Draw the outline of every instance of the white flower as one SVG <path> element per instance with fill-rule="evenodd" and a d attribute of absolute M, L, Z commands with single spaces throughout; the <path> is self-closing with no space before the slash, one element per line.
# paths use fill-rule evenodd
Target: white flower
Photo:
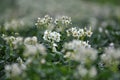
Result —
<path fill-rule="evenodd" d="M 78 32 L 79 36 L 81 37 L 85 34 L 84 29 L 79 29 Z"/>
<path fill-rule="evenodd" d="M 91 31 L 91 27 L 88 29 L 86 29 L 86 26 L 84 30 L 85 30 L 85 35 L 89 37 L 92 37 L 90 36 L 94 33 Z"/>
<path fill-rule="evenodd" d="M 65 24 L 66 25 L 71 24 L 71 17 L 63 16 L 58 18 L 57 18 L 54 23 L 57 24 L 62 23 L 60 24 Z"/>
<path fill-rule="evenodd" d="M 71 34 L 71 36 L 79 38 L 85 35 L 85 33 L 84 29 L 77 29 L 76 27 L 72 27 L 74 28 L 71 28 L 67 30 L 66 31 L 68 36 L 70 36 Z"/>
<path fill-rule="evenodd" d="M 79 75 L 83 77 L 84 77 L 88 74 L 88 70 L 84 67 L 80 65 L 79 65 L 77 69 Z"/>
<path fill-rule="evenodd" d="M 72 52 L 67 52 L 64 56 L 64 58 L 73 58 L 74 57 L 74 53 Z"/>
<path fill-rule="evenodd" d="M 76 56 L 73 58 L 73 59 L 77 61 L 79 61 L 83 63 L 86 63 L 87 60 L 91 61 L 95 61 L 97 58 L 97 50 L 96 50 L 92 48 L 88 48 L 82 47 L 80 48 L 76 51 L 74 55 Z"/>
<path fill-rule="evenodd" d="M 77 72 L 75 73 L 77 77 L 80 76 L 83 78 L 87 77 L 89 74 L 89 77 L 94 78 L 97 74 L 97 72 L 96 67 L 93 66 L 89 69 L 87 68 L 83 65 L 79 65 L 77 68 Z"/>
<path fill-rule="evenodd" d="M 93 61 L 97 59 L 97 50 L 96 50 L 92 48 L 89 47 L 91 46 L 87 43 L 83 41 L 77 40 L 73 40 L 72 42 L 66 43 L 64 45 L 64 49 L 66 50 L 70 50 L 71 51 L 72 49 L 72 52 L 67 52 L 64 57 L 70 58 L 70 59 L 82 62 L 86 62 L 86 60 L 90 60 Z"/>
<path fill-rule="evenodd" d="M 45 46 L 41 44 L 36 44 L 38 45 L 35 45 L 38 51 L 39 52 L 41 53 L 39 54 L 43 54 L 41 55 L 46 56 L 47 55 Z"/>
<path fill-rule="evenodd" d="M 86 34 L 88 37 L 92 37 L 90 36 L 94 33 L 90 31 L 92 30 L 88 30 L 87 32 L 86 30 Z"/>
<path fill-rule="evenodd" d="M 79 40 L 73 40 L 72 42 L 66 43 L 64 44 L 64 48 L 70 50 L 75 50 L 80 48 L 81 47 L 88 47 L 89 49 L 90 45 L 89 46 L 88 42 L 83 41 Z"/>
<path fill-rule="evenodd" d="M 41 44 L 37 44 L 35 45 L 26 45 L 25 47 L 24 56 L 28 57 L 29 56 L 33 56 L 37 54 L 38 53 L 42 54 L 44 57 L 46 55 L 46 51 L 45 47 Z"/>
<path fill-rule="evenodd" d="M 52 19 L 49 15 L 45 15 L 44 18 L 40 18 L 38 17 L 37 23 L 34 24 L 37 25 L 39 28 L 41 24 L 42 25 L 48 24 L 47 25 L 51 24 L 53 20 Z"/>
<path fill-rule="evenodd" d="M 21 74 L 22 71 L 21 70 L 19 67 L 20 66 L 16 63 L 15 63 L 11 65 L 12 69 L 12 75 L 15 76 Z"/>
<path fill-rule="evenodd" d="M 93 78 L 94 77 L 97 75 L 97 71 L 95 67 L 93 66 L 92 66 L 89 71 L 89 76 Z"/>
<path fill-rule="evenodd" d="M 74 28 L 71 28 L 67 30 L 66 31 L 68 36 L 70 36 L 71 34 L 71 36 L 79 38 L 82 37 L 86 36 L 91 37 L 91 36 L 93 32 L 91 31 L 91 27 L 88 31 L 85 27 L 85 29 L 78 29 L 80 28 L 77 29 L 76 27 L 72 27 Z"/>
<path fill-rule="evenodd" d="M 114 60 L 115 61 L 116 61 L 120 59 L 120 50 L 119 49 L 115 49 L 110 47 L 106 49 L 104 54 L 101 55 L 101 60 L 106 63 L 112 63 L 110 62 Z"/>
<path fill-rule="evenodd" d="M 15 49 L 19 47 L 18 46 L 23 44 L 23 38 L 21 37 L 16 37 L 14 41 L 11 43 L 15 45 L 14 46 Z"/>
<path fill-rule="evenodd" d="M 3 35 L 2 37 L 6 42 L 8 44 L 12 44 L 14 46 L 11 46 L 15 49 L 19 47 L 19 45 L 22 45 L 23 43 L 23 38 L 22 37 L 18 37 L 10 36 Z"/>
<path fill-rule="evenodd" d="M 5 70 L 9 72 L 11 70 L 11 66 L 10 65 L 6 65 L 5 68 Z"/>
<path fill-rule="evenodd" d="M 59 42 L 60 41 L 60 37 L 61 35 L 59 33 L 55 32 L 53 32 L 46 30 L 44 33 L 43 39 L 49 42 Z"/>
<path fill-rule="evenodd" d="M 27 45 L 33 45 L 37 44 L 37 37 L 35 36 L 31 37 L 26 37 L 24 40 L 24 44 Z"/>
<path fill-rule="evenodd" d="M 18 76 L 26 69 L 26 65 L 22 64 L 14 63 L 10 65 L 6 65 L 5 68 L 5 70 L 7 77 L 13 77 Z"/>
<path fill-rule="evenodd" d="M 26 60 L 25 64 L 27 65 L 29 64 L 34 60 L 32 59 L 34 58 L 30 57 Z"/>
<path fill-rule="evenodd" d="M 37 54 L 37 50 L 36 46 L 30 45 L 26 45 L 24 53 L 24 56 L 33 56 Z"/>
<path fill-rule="evenodd" d="M 43 58 L 42 60 L 41 58 L 41 63 L 44 64 L 45 64 L 46 60 Z"/>

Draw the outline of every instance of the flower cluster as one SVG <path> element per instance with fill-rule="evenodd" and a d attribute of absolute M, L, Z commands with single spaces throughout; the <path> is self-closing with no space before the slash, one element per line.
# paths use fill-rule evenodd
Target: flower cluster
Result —
<path fill-rule="evenodd" d="M 71 18 L 67 16 L 62 16 L 58 18 L 54 19 L 48 15 L 46 15 L 42 18 L 38 18 L 36 23 L 35 24 L 37 27 L 38 28 L 42 30 L 46 30 L 46 29 L 50 30 L 54 30 L 61 31 L 65 29 L 67 27 L 69 27 L 67 26 L 71 24 Z"/>
<path fill-rule="evenodd" d="M 9 77 L 15 77 L 21 75 L 24 70 L 26 69 L 26 65 L 22 64 L 14 63 L 10 65 L 6 65 L 5 68 L 6 76 Z"/>
<path fill-rule="evenodd" d="M 80 38 L 86 36 L 91 37 L 92 34 L 91 27 L 88 31 L 85 27 L 85 29 L 77 29 L 76 27 L 72 27 L 74 28 L 71 28 L 67 30 L 66 31 L 68 36 L 72 35 L 74 37 L 79 39 Z"/>
<path fill-rule="evenodd" d="M 89 42 L 78 40 L 73 40 L 72 42 L 66 43 L 64 45 L 64 49 L 71 50 L 76 50 L 80 48 L 81 47 L 90 48 L 92 46 L 87 43 Z"/>
<path fill-rule="evenodd" d="M 110 47 L 111 48 L 108 48 L 106 49 L 104 54 L 101 55 L 101 60 L 107 64 L 110 64 L 115 61 L 119 61 L 120 57 L 120 50 L 119 49 L 115 49 Z"/>
<path fill-rule="evenodd" d="M 44 18 L 39 18 L 37 19 L 37 23 L 35 25 L 39 27 L 41 25 L 50 25 L 48 24 L 52 23 L 53 20 L 52 19 L 49 15 L 45 15 Z"/>
<path fill-rule="evenodd" d="M 96 67 L 93 66 L 89 69 L 85 68 L 85 66 L 79 65 L 77 68 L 77 73 L 75 73 L 75 76 L 78 77 L 79 76 L 83 78 L 87 77 L 92 78 L 93 78 L 97 75 L 97 71 Z"/>
<path fill-rule="evenodd" d="M 84 29 L 79 29 L 78 31 L 76 27 L 69 29 L 66 31 L 68 36 L 73 35 L 71 36 L 79 38 L 85 35 Z"/>
<path fill-rule="evenodd" d="M 25 49 L 23 54 L 25 57 L 34 56 L 39 53 L 40 54 L 44 56 L 46 55 L 46 48 L 41 44 L 37 44 L 35 45 L 27 45 L 26 44 Z"/>
<path fill-rule="evenodd" d="M 19 37 L 9 36 L 3 34 L 2 37 L 6 42 L 8 44 L 12 44 L 13 48 L 15 48 L 15 49 L 20 45 L 22 45 L 23 41 L 23 37 Z"/>
<path fill-rule="evenodd" d="M 53 32 L 46 30 L 44 33 L 43 39 L 51 43 L 52 49 L 53 52 L 57 52 L 56 51 L 57 44 L 54 42 L 60 42 L 60 36 L 62 36 L 58 33 L 54 31 Z"/>
<path fill-rule="evenodd" d="M 60 40 L 60 36 L 62 36 L 58 33 L 54 31 L 55 32 L 53 32 L 46 30 L 44 33 L 43 39 L 49 42 L 59 42 Z"/>
<path fill-rule="evenodd" d="M 54 21 L 56 25 L 60 24 L 67 25 L 71 24 L 71 17 L 65 16 L 63 16 L 59 18 Z"/>
<path fill-rule="evenodd" d="M 86 65 L 87 61 L 94 62 L 97 58 L 97 50 L 93 49 L 94 48 L 89 48 L 79 47 L 79 49 L 78 47 L 76 51 L 67 51 L 65 55 L 64 56 L 65 58 L 69 58 L 76 61 L 83 63 L 85 63 Z"/>
<path fill-rule="evenodd" d="M 24 40 L 24 44 L 27 45 L 33 45 L 37 44 L 37 37 L 35 36 L 31 37 L 26 37 Z"/>
<path fill-rule="evenodd" d="M 64 45 L 64 50 L 63 51 L 67 50 L 65 51 L 67 51 L 65 55 L 64 54 L 64 58 L 69 58 L 73 60 L 75 60 L 79 62 L 86 63 L 86 61 L 89 61 L 87 60 L 91 61 L 95 61 L 97 58 L 97 50 L 94 49 L 90 47 L 90 44 L 89 46 L 88 42 L 77 40 L 73 40 L 72 42 L 66 43 Z"/>

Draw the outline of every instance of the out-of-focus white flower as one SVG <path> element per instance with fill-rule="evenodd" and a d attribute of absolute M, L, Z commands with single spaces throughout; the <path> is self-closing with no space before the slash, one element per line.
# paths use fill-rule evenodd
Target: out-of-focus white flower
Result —
<path fill-rule="evenodd" d="M 87 60 L 91 61 L 95 61 L 97 58 L 97 50 L 96 50 L 92 48 L 88 48 L 80 47 L 82 48 L 78 48 L 80 49 L 76 51 L 74 55 L 75 55 L 73 58 L 74 60 L 79 61 L 83 63 L 86 63 Z"/>
<path fill-rule="evenodd" d="M 101 55 L 101 60 L 106 63 L 112 63 L 110 62 L 114 60 L 115 61 L 116 61 L 120 59 L 120 50 L 119 49 L 115 49 L 110 47 L 106 49 L 104 54 Z"/>
<path fill-rule="evenodd" d="M 93 61 L 97 59 L 97 50 L 96 50 L 92 48 L 89 47 L 91 46 L 87 43 L 83 41 L 78 40 L 74 40 L 74 41 L 67 43 L 65 43 L 64 48 L 66 50 L 70 50 L 71 51 L 72 49 L 72 52 L 67 52 L 64 57 L 72 59 L 78 61 L 82 62 L 86 62 L 86 60 L 90 60 Z"/>
<path fill-rule="evenodd" d="M 77 69 L 78 73 L 78 75 L 82 76 L 80 77 L 84 77 L 88 74 L 88 70 L 84 67 L 80 65 L 79 65 Z"/>
<path fill-rule="evenodd" d="M 9 36 L 3 35 L 2 37 L 7 43 L 11 43 L 15 41 L 15 37 L 13 36 Z"/>
<path fill-rule="evenodd" d="M 21 27 L 25 25 L 23 21 L 21 20 L 13 20 L 10 22 L 6 22 L 4 25 L 5 30 L 9 30 L 10 29 L 14 30 L 18 30 L 24 27 Z"/>
<path fill-rule="evenodd" d="M 23 62 L 23 61 L 19 56 L 17 59 L 18 63 L 22 64 Z"/>
<path fill-rule="evenodd" d="M 26 60 L 25 64 L 27 65 L 29 64 L 34 60 L 32 59 L 34 58 L 30 57 Z"/>
<path fill-rule="evenodd" d="M 99 32 L 102 33 L 103 32 L 103 28 L 99 27 Z"/>
<path fill-rule="evenodd" d="M 109 46 L 109 47 L 114 48 L 114 43 L 110 43 Z"/>
<path fill-rule="evenodd" d="M 67 52 L 64 56 L 64 58 L 73 58 L 74 57 L 74 53 L 72 52 Z"/>
<path fill-rule="evenodd" d="M 82 65 L 79 65 L 77 68 L 77 73 L 76 71 L 75 76 L 79 77 L 77 76 L 79 76 L 83 78 L 90 76 L 88 77 L 93 78 L 97 75 L 97 72 L 96 67 L 92 66 L 89 68 L 91 69 L 89 69 Z"/>
<path fill-rule="evenodd" d="M 11 70 L 11 66 L 10 65 L 6 65 L 5 68 L 6 71 L 10 71 Z"/>
<path fill-rule="evenodd" d="M 15 49 L 19 47 L 18 46 L 23 44 L 23 37 L 16 37 L 14 41 L 11 43 L 13 44 Z"/>
<path fill-rule="evenodd" d="M 37 44 L 37 37 L 35 36 L 31 37 L 26 37 L 24 40 L 24 44 L 27 45 L 33 45 Z"/>
<path fill-rule="evenodd" d="M 23 44 L 23 37 L 19 37 L 9 36 L 3 35 L 2 37 L 7 43 L 8 44 L 12 44 L 14 49 L 18 48 L 18 46 Z"/>
<path fill-rule="evenodd" d="M 11 68 L 12 72 L 12 75 L 16 76 L 17 75 L 21 74 L 22 70 L 21 72 L 21 69 L 20 69 L 18 64 L 15 63 L 11 65 L 12 69 Z"/>
<path fill-rule="evenodd" d="M 73 40 L 72 42 L 66 43 L 64 45 L 64 49 L 73 50 L 79 49 L 81 47 L 86 47 L 90 48 L 92 46 L 88 44 L 89 43 L 84 41 L 78 40 Z"/>
<path fill-rule="evenodd" d="M 37 44 L 35 45 L 26 45 L 25 47 L 24 56 L 27 56 L 25 57 L 29 56 L 33 56 L 39 53 L 43 55 L 44 57 L 46 55 L 46 51 L 45 47 L 41 44 Z"/>
<path fill-rule="evenodd" d="M 27 67 L 23 64 L 14 63 L 10 65 L 6 65 L 5 68 L 5 70 L 7 77 L 12 77 L 19 76 L 26 68 Z"/>
<path fill-rule="evenodd" d="M 42 60 L 41 58 L 41 63 L 44 64 L 45 64 L 46 60 L 43 58 Z"/>
<path fill-rule="evenodd" d="M 97 71 L 95 67 L 93 66 L 92 66 L 89 71 L 89 76 L 93 78 L 94 77 L 97 75 Z"/>
<path fill-rule="evenodd" d="M 60 41 L 60 37 L 61 35 L 59 33 L 55 32 L 53 32 L 46 30 L 44 33 L 43 39 L 49 42 L 59 42 Z"/>

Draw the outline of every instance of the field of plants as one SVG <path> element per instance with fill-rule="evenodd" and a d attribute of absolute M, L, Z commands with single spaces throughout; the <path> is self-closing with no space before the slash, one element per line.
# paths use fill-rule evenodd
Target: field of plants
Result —
<path fill-rule="evenodd" d="M 103 0 L 97 0 L 99 1 L 91 0 L 65 0 L 61 1 L 57 0 L 29 0 L 29 2 L 26 0 L 1 0 L 0 7 L 0 80 L 120 80 L 120 5 L 120 0 L 109 0 L 111 1 Z"/>

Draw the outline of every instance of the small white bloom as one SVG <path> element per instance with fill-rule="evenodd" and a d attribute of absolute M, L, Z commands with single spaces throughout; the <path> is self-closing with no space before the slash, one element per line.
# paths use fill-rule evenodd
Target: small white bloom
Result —
<path fill-rule="evenodd" d="M 91 26 L 89 30 L 86 30 L 85 34 L 89 37 L 92 37 L 90 36 L 94 33 L 91 31 Z"/>
<path fill-rule="evenodd" d="M 44 64 L 45 64 L 46 60 L 45 59 L 41 59 L 41 63 Z"/>

